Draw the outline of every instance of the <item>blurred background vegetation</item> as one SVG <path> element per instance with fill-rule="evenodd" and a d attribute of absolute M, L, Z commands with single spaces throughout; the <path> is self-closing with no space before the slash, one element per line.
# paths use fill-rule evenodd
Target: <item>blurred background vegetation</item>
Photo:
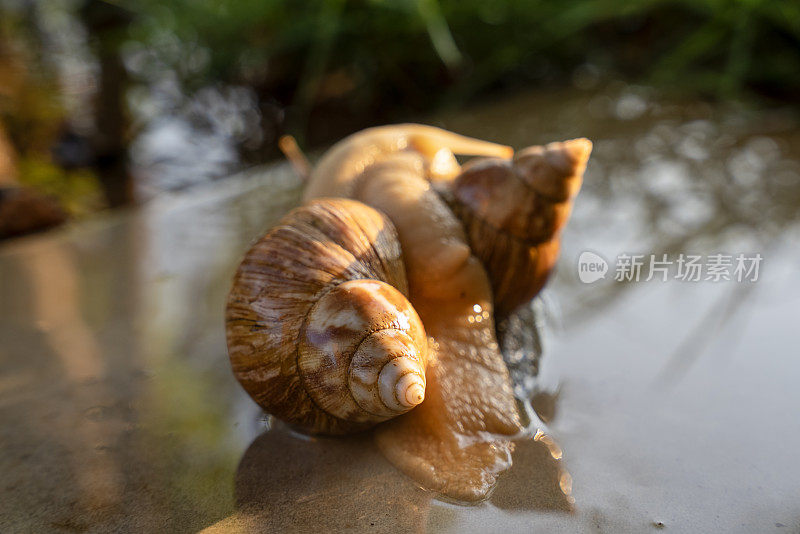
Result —
<path fill-rule="evenodd" d="M 423 119 L 427 114 L 522 90 L 570 88 L 594 91 L 615 80 L 644 84 L 691 99 L 716 99 L 796 105 L 800 82 L 800 4 L 794 0 L 578 0 L 567 2 L 552 0 L 237 0 L 112 0 L 0 0 L 0 188 L 29 186 L 56 199 L 69 216 L 81 216 L 105 208 L 133 204 L 163 192 L 222 177 L 242 166 L 277 158 L 277 138 L 286 132 L 295 136 L 306 149 L 322 145 L 365 126 L 393 121 Z"/>

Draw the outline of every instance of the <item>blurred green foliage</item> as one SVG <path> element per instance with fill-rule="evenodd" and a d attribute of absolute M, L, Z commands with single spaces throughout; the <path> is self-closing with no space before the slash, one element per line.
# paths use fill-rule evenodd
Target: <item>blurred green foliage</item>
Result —
<path fill-rule="evenodd" d="M 64 169 L 54 164 L 45 154 L 27 155 L 19 161 L 19 168 L 20 182 L 25 185 L 34 187 L 38 190 L 59 200 L 62 207 L 72 216 L 80 217 L 101 209 L 104 205 L 101 188 L 95 174 L 90 169 Z"/>
<path fill-rule="evenodd" d="M 219 80 L 258 88 L 260 96 L 289 107 L 287 129 L 301 134 L 312 111 L 330 104 L 378 120 L 444 106 L 454 106 L 498 88 L 567 81 L 575 68 L 585 64 L 598 72 L 648 82 L 667 88 L 728 98 L 756 92 L 791 99 L 800 87 L 800 4 L 794 0 L 587 0 L 564 2 L 549 0 L 316 0 L 299 2 L 284 0 L 180 0 L 167 4 L 154 0 L 137 1 L 134 39 L 148 50 L 150 76 L 165 68 L 175 72 L 188 90 Z"/>
<path fill-rule="evenodd" d="M 13 158 L 16 164 L 16 173 L 13 179 L 21 185 L 33 187 L 45 194 L 56 198 L 68 214 L 81 217 L 104 206 L 99 182 L 91 169 L 65 169 L 54 163 L 51 152 L 68 116 L 61 97 L 59 84 L 52 70 L 40 67 L 45 61 L 32 35 L 32 28 L 26 27 L 24 18 L 9 12 L 0 17 L 0 125 L 7 133 L 12 145 L 0 148 L 14 151 Z"/>
<path fill-rule="evenodd" d="M 51 142 L 66 115 L 60 101 L 58 84 L 50 69 L 35 68 L 44 61 L 37 53 L 37 47 L 33 46 L 30 38 L 31 30 L 25 27 L 22 17 L 0 10 L 0 124 L 4 125 L 10 136 L 16 149 L 21 152 L 49 150 Z"/>
<path fill-rule="evenodd" d="M 93 153 L 84 166 L 98 177 L 110 205 L 129 201 L 128 192 L 136 189 L 124 175 L 126 148 L 151 121 L 166 116 L 205 120 L 201 114 L 217 115 L 204 124 L 229 121 L 225 136 L 249 160 L 260 161 L 277 156 L 277 136 L 291 132 L 305 147 L 326 143 L 371 124 L 413 119 L 444 108 L 462 108 L 466 103 L 520 88 L 577 86 L 586 90 L 616 79 L 654 85 L 663 92 L 680 92 L 690 97 L 739 98 L 768 97 L 795 104 L 800 86 L 800 4 L 795 0 L 572 0 L 243 0 L 74 0 L 62 3 L 0 0 L 0 120 L 17 148 L 25 181 L 50 185 L 62 195 L 89 187 L 89 173 L 78 177 L 62 173 L 63 184 L 55 187 L 58 162 L 48 155 L 71 111 L 63 107 L 52 52 L 55 30 L 40 22 L 57 11 L 84 29 L 59 49 L 59 59 L 68 56 L 74 43 L 81 40 L 95 79 L 85 86 L 92 107 L 94 131 L 82 133 Z M 247 117 L 246 121 L 198 94 L 226 94 L 226 88 L 245 89 L 235 112 Z M 23 67 L 4 71 L 4 62 Z"/>

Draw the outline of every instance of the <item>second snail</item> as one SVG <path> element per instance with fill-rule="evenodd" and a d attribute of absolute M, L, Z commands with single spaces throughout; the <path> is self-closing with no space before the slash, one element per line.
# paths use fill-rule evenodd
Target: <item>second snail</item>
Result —
<path fill-rule="evenodd" d="M 561 230 L 568 219 L 592 146 L 585 138 L 515 151 L 510 147 L 465 137 L 430 126 L 408 124 L 373 128 L 358 132 L 334 145 L 309 173 L 302 205 L 288 214 L 247 252 L 236 273 L 228 300 L 226 317 L 228 349 L 234 374 L 249 395 L 268 413 L 310 434 L 341 434 L 374 429 L 377 446 L 394 465 L 424 486 L 459 501 L 476 502 L 487 497 L 501 473 L 510 467 L 514 439 L 522 430 L 507 370 L 498 346 L 495 323 L 532 299 L 544 285 L 558 257 Z M 461 167 L 454 155 L 480 156 Z"/>

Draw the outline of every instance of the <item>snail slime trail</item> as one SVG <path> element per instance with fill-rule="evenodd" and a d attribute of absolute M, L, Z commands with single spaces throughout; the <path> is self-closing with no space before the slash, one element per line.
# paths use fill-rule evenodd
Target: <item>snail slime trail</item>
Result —
<path fill-rule="evenodd" d="M 558 255 L 560 232 L 568 218 L 592 145 L 585 138 L 522 150 L 515 155 L 510 147 L 470 138 L 428 126 L 407 124 L 366 129 L 334 145 L 312 170 L 304 196 L 305 205 L 291 212 L 250 249 L 235 275 L 226 316 L 229 353 L 234 374 L 251 397 L 268 412 L 313 434 L 345 434 L 376 426 L 375 439 L 380 451 L 398 468 L 425 487 L 456 501 L 475 502 L 487 498 L 501 473 L 511 465 L 512 440 L 522 429 L 507 369 L 498 348 L 494 314 L 506 315 L 535 296 L 546 281 Z M 484 156 L 460 168 L 454 154 Z"/>

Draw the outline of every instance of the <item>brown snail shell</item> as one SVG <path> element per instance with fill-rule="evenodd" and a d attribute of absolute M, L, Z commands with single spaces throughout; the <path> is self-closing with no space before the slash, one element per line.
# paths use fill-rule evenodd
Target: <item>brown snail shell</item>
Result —
<path fill-rule="evenodd" d="M 305 430 L 316 433 L 337 434 L 358 431 L 407 411 L 424 400 L 428 342 L 420 318 L 404 295 L 409 292 L 396 233 L 392 223 L 379 212 L 359 202 L 345 199 L 321 199 L 296 209 L 249 249 L 235 276 L 227 307 L 227 333 L 230 358 L 234 373 L 244 388 L 266 411 Z"/>
<path fill-rule="evenodd" d="M 581 186 L 583 173 L 593 144 L 588 139 L 575 139 L 570 141 L 530 147 L 516 153 L 513 159 L 483 158 L 469 162 L 462 171 L 442 192 L 445 199 L 464 225 L 472 251 L 483 263 L 491 279 L 496 313 L 499 317 L 507 316 L 519 306 L 531 300 L 543 287 L 558 257 L 560 246 L 560 234 L 571 212 L 573 200 Z"/>

